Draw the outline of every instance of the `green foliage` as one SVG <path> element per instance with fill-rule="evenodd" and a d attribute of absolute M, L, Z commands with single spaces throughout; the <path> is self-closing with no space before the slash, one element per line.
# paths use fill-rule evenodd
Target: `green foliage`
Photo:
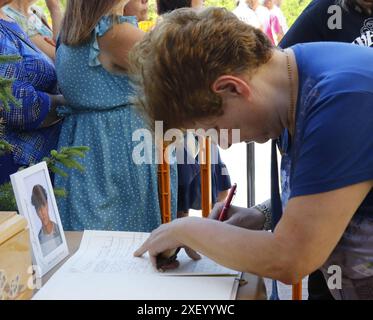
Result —
<path fill-rule="evenodd" d="M 63 198 L 67 197 L 67 193 L 65 189 L 61 188 L 54 188 L 54 192 L 55 196 L 59 198 Z"/>
<path fill-rule="evenodd" d="M 229 10 L 233 10 L 236 6 L 236 4 L 238 0 L 205 0 L 204 5 L 205 3 L 205 7 L 206 6 L 223 7 Z"/>
<path fill-rule="evenodd" d="M 45 9 L 46 14 L 48 10 L 47 11 L 47 7 L 45 1 L 46 0 L 38 0 L 35 4 L 40 7 Z M 66 7 L 66 4 L 67 0 L 60 0 L 61 3 L 63 7 Z"/>
<path fill-rule="evenodd" d="M 10 63 L 19 61 L 21 58 L 17 55 L 4 55 L 0 56 L 0 64 L 6 63 Z"/>
<path fill-rule="evenodd" d="M 290 27 L 302 12 L 308 5 L 311 1 L 312 0 L 284 0 L 281 8 L 287 20 L 289 27 Z"/>
<path fill-rule="evenodd" d="M 236 1 L 238 0 L 205 0 L 204 5 L 207 6 L 225 7 L 229 10 L 233 10 L 236 6 Z M 154 21 L 156 20 L 157 16 L 156 0 L 149 0 L 149 20 Z"/>
<path fill-rule="evenodd" d="M 12 87 L 13 79 L 8 79 L 0 78 L 0 102 L 1 100 L 0 111 L 3 107 L 6 111 L 9 111 L 9 103 L 11 103 L 17 106 L 20 106 L 20 103 L 15 98 L 12 93 Z M 0 64 L 9 63 L 13 63 L 18 61 L 22 58 L 16 55 L 2 55 L 4 56 L 0 56 Z M 1 136 L 1 131 L 0 134 Z"/>
<path fill-rule="evenodd" d="M 17 211 L 17 207 L 16 202 L 11 183 L 4 183 L 6 184 L 0 185 L 0 211 Z"/>
<path fill-rule="evenodd" d="M 148 13 L 148 19 L 155 22 L 157 18 L 157 10 L 156 1 L 154 0 L 149 0 L 148 5 L 149 10 Z"/>
<path fill-rule="evenodd" d="M 4 140 L 0 140 L 0 157 L 6 154 L 6 153 L 10 153 L 12 150 L 12 145 L 11 145 L 7 142 Z"/>
<path fill-rule="evenodd" d="M 7 111 L 9 111 L 9 103 L 11 103 L 17 106 L 21 106 L 18 100 L 12 95 L 12 85 L 13 81 L 12 79 L 8 79 L 0 78 L 0 100 L 2 103 L 2 107 L 1 105 L 0 109 L 4 108 Z"/>
<path fill-rule="evenodd" d="M 63 177 L 67 177 L 69 175 L 64 171 L 62 170 L 58 164 L 60 164 L 65 167 L 71 169 L 76 169 L 84 173 L 84 168 L 79 162 L 74 159 L 76 156 L 81 158 L 85 157 L 85 152 L 89 151 L 89 147 L 83 146 L 74 146 L 72 147 L 65 147 L 61 148 L 60 153 L 53 149 L 50 153 L 50 156 L 43 159 L 47 164 L 50 171 Z"/>
<path fill-rule="evenodd" d="M 281 7 L 286 18 L 289 26 L 291 26 L 296 19 L 311 1 L 312 0 L 283 0 L 282 7 Z M 205 0 L 204 5 L 207 6 L 225 7 L 229 10 L 233 10 L 236 6 L 238 0 Z M 156 9 L 155 0 L 149 0 L 149 20 L 155 21 L 156 17 Z"/>
<path fill-rule="evenodd" d="M 82 172 L 84 171 L 83 166 L 77 161 L 74 158 L 78 157 L 81 158 L 85 157 L 85 153 L 89 151 L 89 147 L 83 146 L 76 146 L 72 147 L 62 147 L 59 153 L 55 150 L 52 150 L 49 157 L 44 158 L 43 161 L 46 161 L 48 168 L 50 171 L 63 177 L 67 177 L 69 175 L 60 168 L 61 165 L 70 169 L 76 169 Z M 0 186 L 0 211 L 16 211 L 17 207 L 16 202 L 11 183 L 7 183 Z M 56 197 L 66 197 L 67 193 L 65 189 L 59 188 L 55 188 L 54 193 Z"/>
<path fill-rule="evenodd" d="M 290 27 L 296 19 L 305 8 L 312 0 L 283 0 L 282 9 L 286 18 L 287 18 L 288 23 Z M 205 6 L 211 6 L 224 7 L 229 10 L 233 10 L 236 6 L 237 0 L 205 0 Z M 155 21 L 157 17 L 156 10 L 156 0 L 149 0 L 149 20 Z M 47 16 L 50 16 L 48 11 L 44 0 L 40 0 L 35 3 L 39 6 L 43 8 Z M 61 0 L 62 5 L 65 7 L 66 3 L 66 0 Z"/>
<path fill-rule="evenodd" d="M 0 111 L 4 108 L 7 112 L 9 109 L 9 103 L 12 103 L 17 106 L 20 106 L 20 103 L 15 98 L 12 94 L 12 84 L 13 80 L 9 79 L 0 78 Z M 4 122 L 2 118 L 0 118 L 0 156 L 2 156 L 6 153 L 12 152 L 12 147 L 9 143 L 2 139 L 4 134 L 5 127 L 4 126 Z M 21 57 L 14 55 L 2 55 L 0 58 L 0 64 L 9 63 L 13 63 L 19 61 Z"/>

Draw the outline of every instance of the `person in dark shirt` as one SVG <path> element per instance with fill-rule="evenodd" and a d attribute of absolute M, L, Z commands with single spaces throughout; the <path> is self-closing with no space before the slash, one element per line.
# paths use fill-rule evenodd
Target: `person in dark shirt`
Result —
<path fill-rule="evenodd" d="M 325 41 L 350 42 L 358 45 L 372 47 L 373 45 L 373 16 L 372 12 L 373 4 L 373 0 L 368 0 L 364 1 L 358 0 L 313 0 L 295 22 L 280 43 L 279 47 L 286 48 L 299 43 Z"/>

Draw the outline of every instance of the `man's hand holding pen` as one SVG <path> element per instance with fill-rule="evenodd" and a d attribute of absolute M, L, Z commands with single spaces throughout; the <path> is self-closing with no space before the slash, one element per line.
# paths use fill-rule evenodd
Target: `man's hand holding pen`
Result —
<path fill-rule="evenodd" d="M 208 217 L 211 219 L 223 221 L 229 224 L 248 229 L 255 230 L 261 230 L 264 224 L 265 218 L 261 212 L 253 208 L 243 208 L 239 207 L 231 206 L 231 204 L 236 193 L 237 185 L 238 184 L 234 183 L 229 192 L 225 201 L 221 203 L 217 203 Z"/>
<path fill-rule="evenodd" d="M 224 222 L 232 225 L 252 230 L 262 230 L 265 221 L 265 217 L 261 212 L 254 208 L 242 208 L 244 207 L 231 206 L 228 210 Z M 219 216 L 224 205 L 221 201 L 220 203 L 216 203 L 214 207 L 209 216 L 209 220 L 210 219 L 218 220 Z"/>
<path fill-rule="evenodd" d="M 187 222 L 187 219 L 196 219 L 194 218 L 181 218 L 167 224 L 162 225 L 154 231 L 144 243 L 133 255 L 140 257 L 148 250 L 151 261 L 154 267 L 161 271 L 177 268 L 179 265 L 177 258 L 178 251 L 183 247 L 190 258 L 194 260 L 200 259 L 199 254 L 190 248 L 185 247 L 179 241 L 177 237 L 183 229 L 183 222 Z M 253 208 L 244 208 L 233 206 L 231 204 L 237 185 L 233 185 L 224 203 L 217 203 L 210 214 L 208 219 L 218 220 L 235 226 L 253 230 L 262 230 L 265 218 L 261 212 Z"/>

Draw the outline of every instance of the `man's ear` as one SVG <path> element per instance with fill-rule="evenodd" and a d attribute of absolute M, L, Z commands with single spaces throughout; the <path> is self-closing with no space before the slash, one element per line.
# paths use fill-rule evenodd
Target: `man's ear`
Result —
<path fill-rule="evenodd" d="M 220 95 L 231 95 L 229 96 L 249 95 L 250 90 L 248 84 L 243 80 L 235 76 L 225 75 L 223 75 L 216 79 L 212 86 L 212 90 L 216 93 Z"/>

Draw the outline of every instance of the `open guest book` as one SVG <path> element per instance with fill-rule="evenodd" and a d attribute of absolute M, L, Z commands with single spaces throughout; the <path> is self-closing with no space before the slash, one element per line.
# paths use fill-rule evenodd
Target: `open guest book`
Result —
<path fill-rule="evenodd" d="M 145 300 L 224 300 L 235 299 L 241 273 L 224 267 L 205 257 L 197 261 L 191 260 L 182 249 L 177 256 L 180 263 L 179 268 L 161 273 L 152 266 L 147 252 L 141 259 L 133 256 L 134 251 L 139 248 L 149 235 L 149 233 L 98 231 L 85 231 L 79 249 L 51 278 L 38 292 L 33 299 L 40 300 L 66 299 L 70 300 L 79 299 L 116 299 Z"/>

